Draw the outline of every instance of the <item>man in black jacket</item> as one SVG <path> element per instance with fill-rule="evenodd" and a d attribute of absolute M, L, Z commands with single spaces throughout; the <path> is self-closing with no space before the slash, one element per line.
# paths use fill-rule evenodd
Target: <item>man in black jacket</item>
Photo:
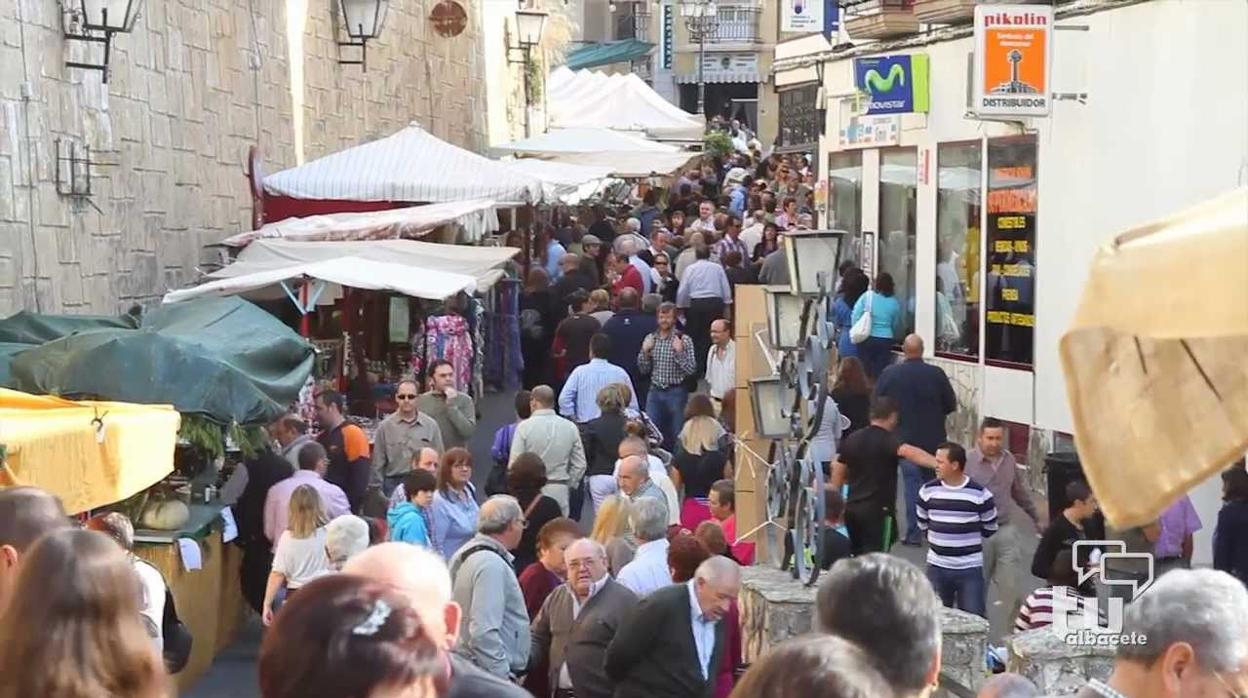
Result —
<path fill-rule="evenodd" d="M 615 698 L 708 698 L 713 695 L 719 667 L 727 645 L 727 629 L 722 621 L 738 594 L 740 582 L 740 568 L 726 557 L 714 556 L 702 563 L 688 583 L 665 587 L 647 596 L 621 625 L 606 653 L 606 674 L 616 683 Z"/>
<path fill-rule="evenodd" d="M 637 360 L 644 338 L 657 330 L 657 320 L 654 314 L 649 314 L 639 310 L 640 298 L 635 289 L 625 288 L 618 295 L 618 311 L 603 325 L 602 332 L 610 338 L 610 351 L 607 357 L 609 362 L 625 369 L 637 393 L 636 397 L 638 405 L 645 405 L 650 382 L 640 373 Z"/>
<path fill-rule="evenodd" d="M 904 361 L 886 368 L 877 381 L 875 395 L 894 398 L 900 407 L 898 434 L 901 440 L 929 453 L 934 453 L 939 445 L 947 440 L 945 418 L 957 408 L 957 399 L 948 377 L 940 367 L 924 362 L 924 341 L 916 334 L 910 334 L 903 342 Z M 900 466 L 904 489 L 904 496 L 907 519 L 903 543 L 912 546 L 920 545 L 919 532 L 915 511 L 921 485 L 935 477 L 934 471 L 921 468 L 919 464 L 903 458 Z"/>

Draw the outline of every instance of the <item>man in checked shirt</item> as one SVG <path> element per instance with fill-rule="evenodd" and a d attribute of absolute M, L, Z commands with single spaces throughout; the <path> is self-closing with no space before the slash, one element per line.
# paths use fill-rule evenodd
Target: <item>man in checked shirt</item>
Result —
<path fill-rule="evenodd" d="M 669 451 L 674 450 L 675 439 L 681 428 L 688 394 L 682 383 L 698 369 L 693 344 L 690 338 L 676 329 L 676 305 L 669 302 L 660 305 L 657 312 L 658 330 L 645 337 L 638 358 L 638 365 L 640 374 L 649 376 L 651 386 L 646 401 L 646 413 L 663 434 L 663 447 Z"/>

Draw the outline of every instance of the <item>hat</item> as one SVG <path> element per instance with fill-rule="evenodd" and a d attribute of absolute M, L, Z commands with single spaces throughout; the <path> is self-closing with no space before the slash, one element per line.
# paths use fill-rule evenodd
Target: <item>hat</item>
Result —
<path fill-rule="evenodd" d="M 582 237 L 581 242 L 583 248 L 588 246 L 595 245 L 601 245 L 602 243 L 601 239 L 596 236 L 592 234 L 587 234 Z"/>

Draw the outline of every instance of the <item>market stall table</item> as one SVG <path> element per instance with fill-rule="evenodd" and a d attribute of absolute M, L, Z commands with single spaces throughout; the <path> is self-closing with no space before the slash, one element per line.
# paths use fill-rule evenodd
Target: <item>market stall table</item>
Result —
<path fill-rule="evenodd" d="M 233 642 L 248 612 L 241 591 L 239 579 L 242 550 L 235 545 L 223 541 L 222 511 L 225 507 L 219 502 L 190 504 L 190 518 L 184 526 L 174 531 L 136 529 L 134 553 L 157 568 L 164 577 L 174 597 L 179 616 L 193 637 L 192 654 L 185 669 L 175 676 L 179 692 L 189 689 L 209 668 L 217 654 Z M 199 546 L 202 565 L 200 569 L 187 571 L 177 540 L 192 539 Z"/>

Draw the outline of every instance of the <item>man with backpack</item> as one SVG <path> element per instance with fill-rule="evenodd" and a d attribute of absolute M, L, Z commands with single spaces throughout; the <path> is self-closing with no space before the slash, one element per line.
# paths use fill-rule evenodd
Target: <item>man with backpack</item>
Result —
<path fill-rule="evenodd" d="M 508 495 L 497 495 L 488 499 L 480 508 L 476 535 L 462 546 L 452 557 L 449 564 L 452 581 L 452 599 L 462 610 L 458 647 L 454 650 L 483 670 L 500 678 L 507 679 L 524 671 L 528 662 L 530 643 L 529 620 L 524 598 L 513 568 L 511 551 L 519 545 L 526 524 L 523 510 L 516 499 Z"/>

